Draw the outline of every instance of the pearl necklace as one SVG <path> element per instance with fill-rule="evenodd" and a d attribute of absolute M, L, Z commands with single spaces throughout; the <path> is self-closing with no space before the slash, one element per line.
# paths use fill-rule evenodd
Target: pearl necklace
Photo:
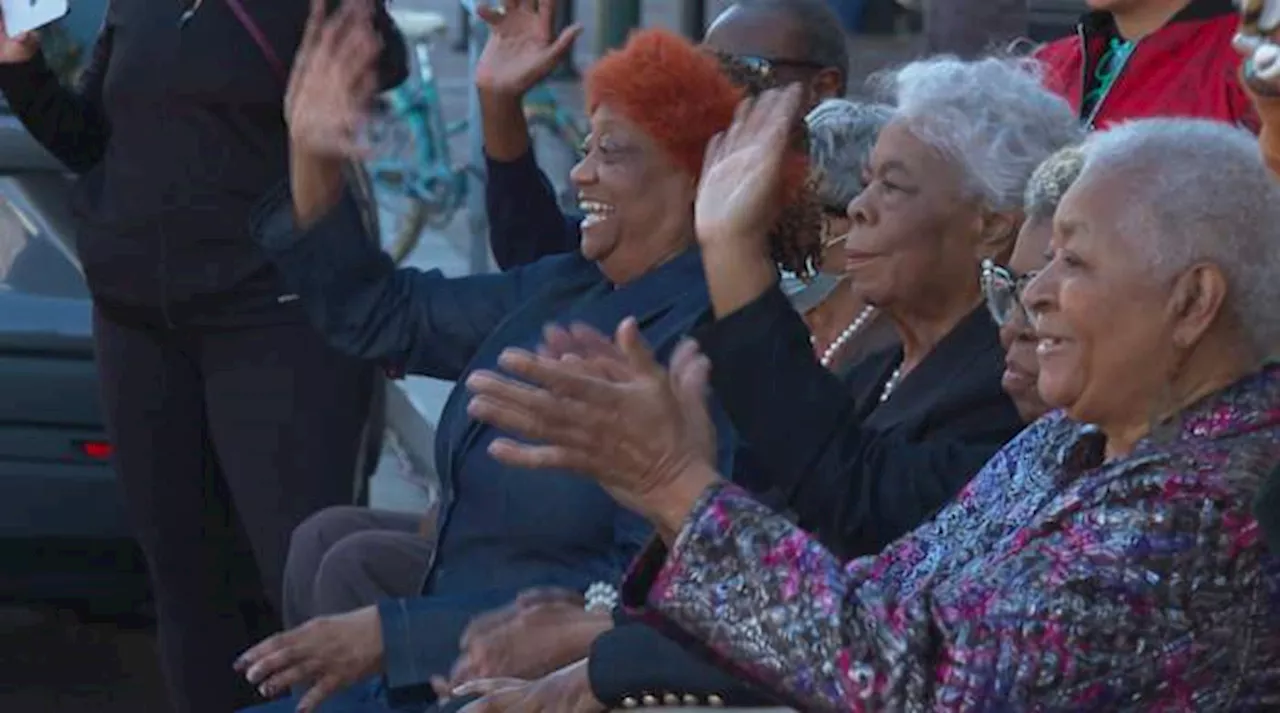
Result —
<path fill-rule="evenodd" d="M 820 364 L 825 368 L 829 367 L 835 356 L 869 321 L 874 316 L 876 309 L 868 304 L 825 350 L 820 359 Z"/>
<path fill-rule="evenodd" d="M 900 365 L 893 370 L 885 384 L 879 398 L 879 402 L 883 403 L 887 401 L 902 378 L 902 366 Z"/>

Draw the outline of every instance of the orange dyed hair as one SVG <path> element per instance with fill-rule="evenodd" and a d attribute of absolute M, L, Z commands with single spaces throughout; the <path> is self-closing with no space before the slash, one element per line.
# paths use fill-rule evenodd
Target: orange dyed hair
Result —
<path fill-rule="evenodd" d="M 609 52 L 588 69 L 585 79 L 585 104 L 589 114 L 604 104 L 619 113 L 654 140 L 679 167 L 695 177 L 700 175 L 709 139 L 730 127 L 736 108 L 747 93 L 729 77 L 721 60 L 678 35 L 663 29 L 646 29 L 632 33 L 623 47 Z M 803 275 L 820 249 L 820 213 L 808 196 L 808 154 L 803 135 L 803 121 L 797 120 L 796 145 L 783 166 L 781 211 L 771 237 L 774 259 L 783 267 Z"/>
<path fill-rule="evenodd" d="M 633 32 L 623 47 L 609 52 L 588 69 L 585 79 L 585 102 L 589 114 L 603 104 L 621 114 L 657 142 L 675 163 L 694 177 L 700 174 L 707 144 L 712 137 L 730 126 L 737 106 L 745 94 L 729 78 L 716 58 L 677 34 L 661 29 L 647 29 Z"/>

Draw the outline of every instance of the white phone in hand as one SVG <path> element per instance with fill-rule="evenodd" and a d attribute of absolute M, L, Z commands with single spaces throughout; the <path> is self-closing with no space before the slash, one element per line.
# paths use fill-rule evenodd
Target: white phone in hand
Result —
<path fill-rule="evenodd" d="M 69 0 L 0 0 L 0 9 L 3 13 L 6 33 L 11 39 L 49 24 L 65 16 L 69 10 Z"/>

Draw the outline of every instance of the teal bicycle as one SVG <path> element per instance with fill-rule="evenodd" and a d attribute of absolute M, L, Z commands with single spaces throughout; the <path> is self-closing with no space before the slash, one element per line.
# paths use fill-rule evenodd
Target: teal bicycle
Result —
<path fill-rule="evenodd" d="M 424 230 L 446 227 L 465 204 L 470 176 L 484 177 L 480 167 L 454 164 L 449 144 L 450 138 L 468 130 L 467 120 L 447 124 L 443 115 L 441 98 L 429 50 L 434 41 L 445 35 L 448 24 L 443 16 L 436 12 L 390 8 L 390 13 L 410 48 L 411 68 L 409 80 L 382 97 L 381 107 L 369 131 L 368 140 L 380 156 L 365 163 L 382 211 L 394 220 L 383 233 L 384 248 L 398 264 L 415 250 Z M 586 135 L 575 117 L 563 109 L 546 86 L 537 86 L 525 99 L 525 111 L 540 163 L 552 176 L 554 185 L 568 185 L 564 179 L 578 158 Z M 566 210 L 576 204 L 576 196 L 566 188 L 558 198 Z"/>

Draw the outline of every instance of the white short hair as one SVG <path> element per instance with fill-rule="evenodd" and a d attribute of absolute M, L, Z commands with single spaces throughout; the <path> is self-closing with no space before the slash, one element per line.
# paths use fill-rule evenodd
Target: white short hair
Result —
<path fill-rule="evenodd" d="M 1219 121 L 1184 119 L 1149 119 L 1125 123 L 1090 137 L 1083 146 L 1084 164 L 1080 182 L 1107 177 L 1122 180 L 1127 198 L 1116 234 L 1132 240 L 1158 278 L 1167 278 L 1202 260 L 1222 268 L 1229 282 L 1228 307 L 1236 316 L 1262 358 L 1275 353 L 1280 343 L 1280 259 L 1280 185 L 1264 165 L 1255 136 L 1246 131 Z"/>
<path fill-rule="evenodd" d="M 893 108 L 883 104 L 854 101 L 844 99 L 826 99 L 809 112 L 806 118 L 810 159 L 817 197 L 825 207 L 844 209 L 864 188 L 862 173 L 880 131 L 893 115 Z"/>
<path fill-rule="evenodd" d="M 963 171 L 970 191 L 995 211 L 1021 210 L 1026 186 L 1034 169 L 1052 153 L 1083 138 L 1079 120 L 1067 101 L 1042 87 L 1040 66 L 1034 60 L 997 57 L 966 61 L 950 56 L 940 56 L 911 63 L 874 79 L 874 83 L 889 92 L 896 107 L 895 120 L 901 120 L 914 135 L 957 163 Z"/>

